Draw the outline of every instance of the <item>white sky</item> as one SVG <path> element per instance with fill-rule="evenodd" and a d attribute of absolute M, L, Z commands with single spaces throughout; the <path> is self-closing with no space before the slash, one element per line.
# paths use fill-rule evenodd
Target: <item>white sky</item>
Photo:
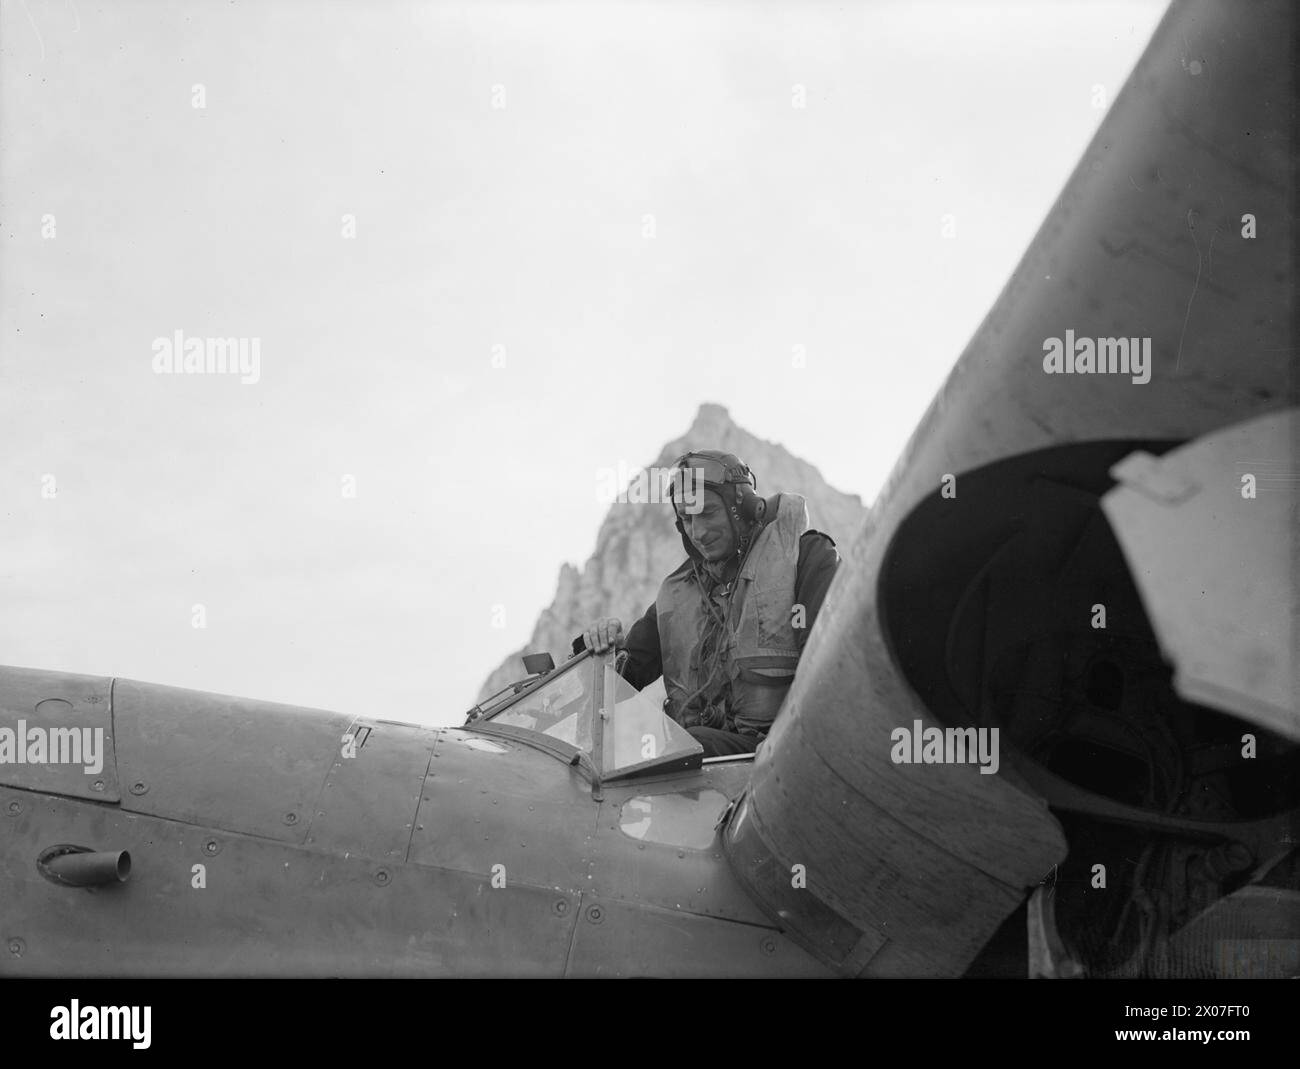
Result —
<path fill-rule="evenodd" d="M 1085 3 L 462 4 L 265 0 L 256 3 L 11 0 L 0 3 L 0 663 L 111 675 L 431 724 L 458 723 L 487 672 L 527 638 L 564 561 L 585 561 L 606 507 L 598 500 L 596 468 L 648 464 L 706 400 L 725 404 L 739 424 L 817 464 L 832 485 L 871 499 L 943 377 L 990 306 L 1102 118 L 1093 86 L 1112 100 L 1164 12 L 1161 0 Z M 261 379 L 152 373 L 154 338 L 185 335 L 260 338 Z M 343 214 L 356 216 L 356 238 L 341 237 Z M 956 238 L 941 237 L 943 215 L 955 215 Z M 342 496 L 342 475 L 356 477 L 356 498 Z M 207 627 L 192 627 L 193 605 L 204 605 Z"/>

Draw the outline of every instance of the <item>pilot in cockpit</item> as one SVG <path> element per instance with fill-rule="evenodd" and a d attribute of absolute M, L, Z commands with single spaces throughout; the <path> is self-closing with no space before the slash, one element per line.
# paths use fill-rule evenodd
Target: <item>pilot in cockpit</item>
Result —
<path fill-rule="evenodd" d="M 788 690 L 806 639 L 840 561 L 831 538 L 809 528 L 805 498 L 789 492 L 760 499 L 751 470 L 733 454 L 707 449 L 687 453 L 675 462 L 668 490 L 687 559 L 663 581 L 656 600 L 625 634 L 620 619 L 599 618 L 574 643 L 575 652 L 586 646 L 600 653 L 612 646 L 623 652 L 622 677 L 639 690 L 663 675 L 666 713 L 690 732 L 710 756 L 753 752 L 766 736 Z"/>

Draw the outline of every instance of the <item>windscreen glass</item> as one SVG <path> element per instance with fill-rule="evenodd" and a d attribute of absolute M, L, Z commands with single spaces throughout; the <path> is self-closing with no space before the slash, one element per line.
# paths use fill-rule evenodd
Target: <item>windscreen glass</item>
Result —
<path fill-rule="evenodd" d="M 590 753 L 592 748 L 591 724 L 594 707 L 594 674 L 598 664 L 594 658 L 586 658 L 583 662 L 559 673 L 536 691 L 520 699 L 501 712 L 490 716 L 488 722 L 495 725 L 511 725 L 549 735 Z"/>
<path fill-rule="evenodd" d="M 613 695 L 607 697 L 607 709 L 612 708 L 605 732 L 603 771 L 608 772 L 624 771 L 633 767 L 689 753 L 702 752 L 702 748 L 688 732 L 665 715 L 659 702 L 634 688 L 620 676 L 614 675 Z"/>

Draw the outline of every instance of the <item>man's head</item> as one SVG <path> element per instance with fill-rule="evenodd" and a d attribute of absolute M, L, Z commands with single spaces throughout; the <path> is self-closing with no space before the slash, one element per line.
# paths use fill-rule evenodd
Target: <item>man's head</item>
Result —
<path fill-rule="evenodd" d="M 720 493 L 706 487 L 698 501 L 700 507 L 696 510 L 679 509 L 677 515 L 680 529 L 706 563 L 718 563 L 726 560 L 735 554 L 738 548 L 738 539 L 731 517 Z"/>
<path fill-rule="evenodd" d="M 764 504 L 755 492 L 756 480 L 746 465 L 733 454 L 712 450 L 688 452 L 675 462 L 671 491 L 678 529 L 688 554 L 710 564 L 722 563 L 735 556 L 756 522 L 762 520 Z"/>

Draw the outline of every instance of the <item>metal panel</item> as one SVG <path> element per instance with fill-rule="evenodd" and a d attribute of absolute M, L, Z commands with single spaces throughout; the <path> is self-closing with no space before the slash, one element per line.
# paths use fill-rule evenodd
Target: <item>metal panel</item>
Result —
<path fill-rule="evenodd" d="M 117 753 L 124 808 L 179 821 L 295 842 L 303 842 L 320 793 L 351 719 L 333 713 L 118 679 L 114 688 Z"/>
<path fill-rule="evenodd" d="M 411 863 L 438 866 L 487 876 L 501 864 L 508 887 L 519 883 L 577 892 L 588 886 L 591 842 L 598 806 L 591 798 L 588 779 L 560 759 L 511 739 L 448 729 L 440 733 L 431 761 L 409 853 Z"/>
<path fill-rule="evenodd" d="M 806 865 L 800 879 L 765 847 L 759 825 L 748 803 L 742 800 L 727 824 L 728 854 L 733 858 L 744 858 L 744 866 L 737 873 L 756 899 L 767 905 L 769 914 L 779 921 L 790 925 L 795 938 L 812 949 L 849 976 L 857 976 L 887 942 L 884 932 L 873 928 L 858 929 L 815 897 L 820 874 L 814 867 L 810 890 Z"/>
<path fill-rule="evenodd" d="M 40 763 L 18 762 L 18 753 L 0 758 L 0 784 L 108 802 L 119 801 L 111 706 L 111 678 L 29 669 L 4 667 L 0 669 L 0 732 L 10 732 L 2 746 L 10 741 L 23 750 L 24 758 L 30 754 L 21 739 L 31 740 L 33 730 L 47 743 L 53 731 L 63 732 L 62 739 L 78 743 L 80 762 L 51 763 L 47 744 L 41 744 L 46 756 Z M 87 768 L 85 751 L 80 748 L 88 739 L 95 750 L 100 769 Z"/>
<path fill-rule="evenodd" d="M 594 896 L 583 896 L 566 975 L 578 977 L 755 977 L 826 977 L 829 971 L 798 946 L 773 929 L 721 920 Z"/>
<path fill-rule="evenodd" d="M 339 747 L 318 801 L 305 844 L 329 852 L 388 860 L 404 860 L 421 798 L 423 784 L 437 735 L 435 730 L 407 725 L 358 721 L 345 734 L 354 735 L 353 745 Z"/>
<path fill-rule="evenodd" d="M 592 853 L 590 890 L 602 897 L 770 927 L 769 918 L 751 898 L 723 854 L 721 837 L 715 825 L 727 803 L 738 797 L 749 779 L 750 763 L 709 766 L 693 773 L 606 786 Z M 709 834 L 707 843 L 695 846 L 704 830 Z M 682 819 L 692 810 L 697 810 L 693 819 Z M 656 813 L 655 799 L 665 803 Z M 671 808 L 671 824 L 663 826 Z M 662 826 L 651 832 L 657 820 Z"/>
<path fill-rule="evenodd" d="M 0 833 L 7 837 L 0 857 L 0 976 L 372 976 L 559 976 L 562 972 L 578 910 L 578 897 L 516 884 L 494 890 L 487 879 L 464 873 L 320 853 L 292 845 L 182 825 L 68 799 L 29 795 L 0 788 Z M 58 886 L 39 877 L 33 860 L 47 845 L 63 841 L 130 851 L 133 869 L 125 884 L 93 891 Z M 6 817 L 8 802 L 16 797 L 26 803 L 22 815 Z M 205 887 L 195 887 L 200 865 Z"/>

